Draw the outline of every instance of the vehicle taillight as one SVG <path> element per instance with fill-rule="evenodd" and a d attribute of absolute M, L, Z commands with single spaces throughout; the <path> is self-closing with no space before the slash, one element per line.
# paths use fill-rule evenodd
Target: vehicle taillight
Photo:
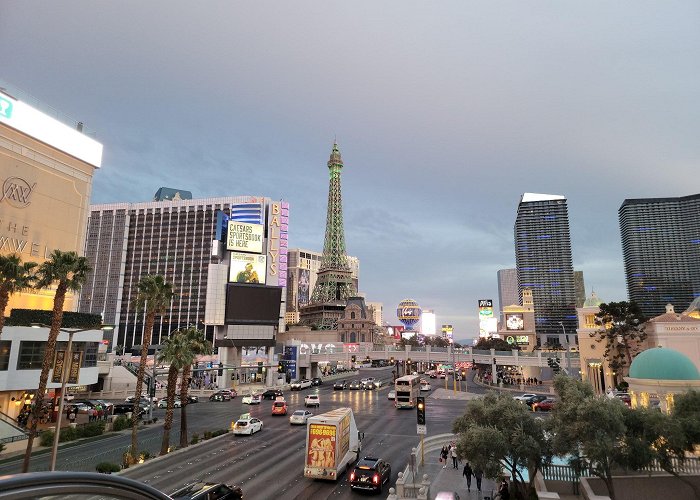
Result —
<path fill-rule="evenodd" d="M 350 476 L 350 481 L 353 481 L 355 478 L 355 472 L 353 471 Z"/>
<path fill-rule="evenodd" d="M 378 484 L 379 482 L 379 475 L 377 474 L 376 473 L 373 477 L 373 482 L 374 484 Z"/>

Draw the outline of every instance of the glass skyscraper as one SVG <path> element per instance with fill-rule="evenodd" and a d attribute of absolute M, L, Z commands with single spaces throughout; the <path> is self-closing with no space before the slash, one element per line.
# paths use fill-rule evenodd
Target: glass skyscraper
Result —
<path fill-rule="evenodd" d="M 567 202 L 565 197 L 557 195 L 526 193 L 521 197 L 514 227 L 515 254 L 519 289 L 521 296 L 524 288 L 532 289 L 535 315 L 535 329 L 541 344 L 551 341 L 567 342 L 561 335 L 574 335 L 577 326 L 575 306 L 576 296 L 570 237 Z"/>
<path fill-rule="evenodd" d="M 618 211 L 629 300 L 637 302 L 647 317 L 653 317 L 664 313 L 666 304 L 671 303 L 676 311 L 684 311 L 695 297 L 700 296 L 700 194 L 683 197 L 668 198 L 626 199 Z"/>

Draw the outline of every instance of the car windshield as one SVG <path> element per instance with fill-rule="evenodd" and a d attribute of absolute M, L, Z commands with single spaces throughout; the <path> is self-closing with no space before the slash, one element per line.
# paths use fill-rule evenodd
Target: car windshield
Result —
<path fill-rule="evenodd" d="M 298 416 L 304 416 L 305 414 L 305 412 L 303 411 L 295 411 L 293 415 Z"/>

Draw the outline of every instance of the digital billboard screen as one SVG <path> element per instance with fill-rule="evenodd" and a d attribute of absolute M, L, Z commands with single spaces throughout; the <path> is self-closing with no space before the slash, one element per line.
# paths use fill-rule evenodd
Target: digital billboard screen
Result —
<path fill-rule="evenodd" d="M 263 248 L 263 236 L 264 226 L 261 224 L 253 224 L 241 222 L 233 220 L 229 220 L 227 230 L 226 249 L 230 251 L 239 251 L 255 253 L 261 253 Z"/>
<path fill-rule="evenodd" d="M 229 282 L 250 283 L 265 283 L 266 277 L 266 255 L 239 253 L 241 252 L 230 252 Z"/>
<path fill-rule="evenodd" d="M 225 324 L 238 325 L 278 325 L 279 323 L 282 287 L 237 283 L 228 283 L 226 293 Z"/>
<path fill-rule="evenodd" d="M 524 315 L 521 313 L 510 313 L 506 315 L 506 322 L 505 320 L 507 330 L 524 330 Z"/>

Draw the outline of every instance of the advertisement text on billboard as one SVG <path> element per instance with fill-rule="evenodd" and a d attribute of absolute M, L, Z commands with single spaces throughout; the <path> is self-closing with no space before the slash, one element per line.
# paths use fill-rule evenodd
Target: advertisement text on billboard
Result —
<path fill-rule="evenodd" d="M 308 432 L 308 451 L 306 463 L 307 467 L 328 468 L 335 468 L 336 427 L 334 425 L 314 424 L 310 424 Z"/>
<path fill-rule="evenodd" d="M 263 249 L 263 233 L 264 227 L 260 224 L 253 224 L 229 220 L 228 225 L 226 245 L 227 250 L 232 251 L 239 251 L 255 253 L 261 253 Z"/>
<path fill-rule="evenodd" d="M 230 252 L 230 263 L 229 282 L 248 283 L 265 283 L 266 271 L 266 256 L 257 254 L 249 254 L 237 252 Z"/>

